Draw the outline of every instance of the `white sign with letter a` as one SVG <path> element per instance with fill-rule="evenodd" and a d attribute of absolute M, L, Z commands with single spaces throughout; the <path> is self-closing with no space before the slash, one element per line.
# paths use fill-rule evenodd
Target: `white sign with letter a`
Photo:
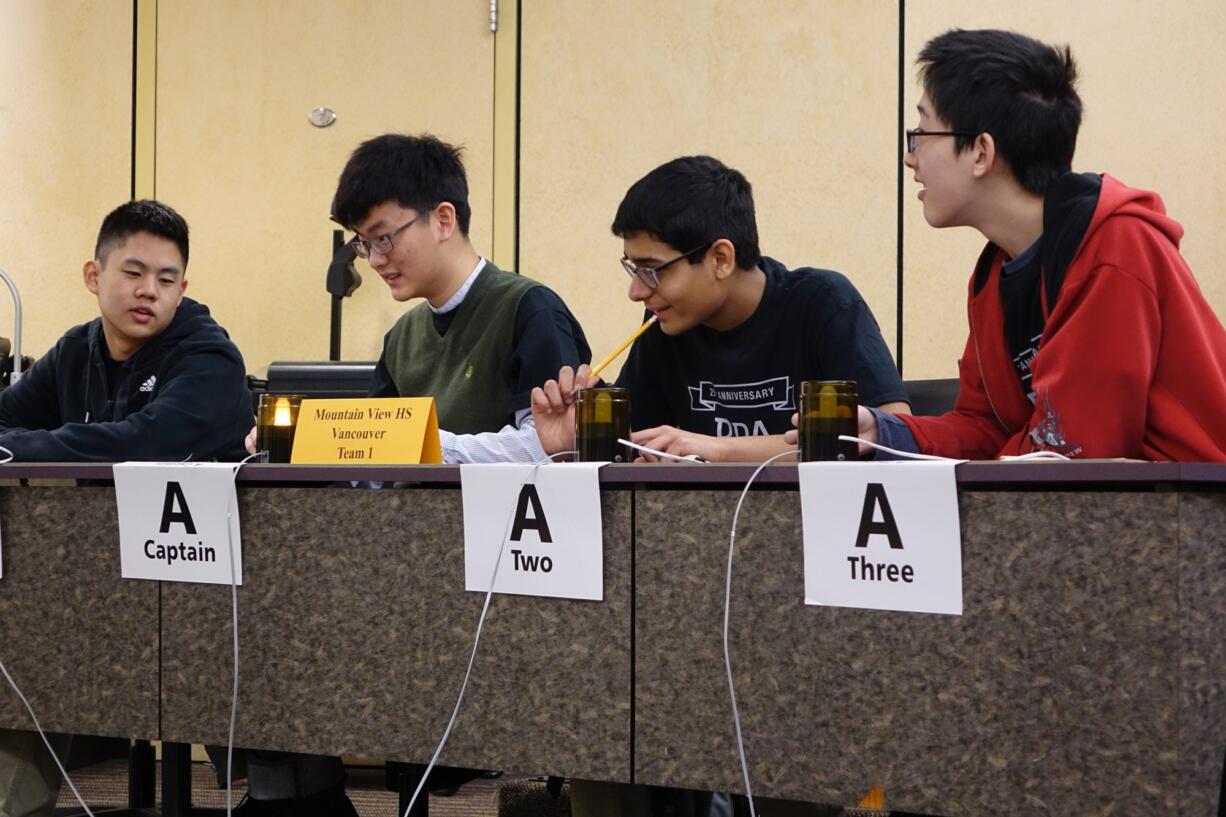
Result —
<path fill-rule="evenodd" d="M 119 463 L 113 469 L 119 520 L 122 578 L 128 578 L 230 585 L 232 576 L 230 562 L 231 540 L 233 545 L 235 584 L 242 584 L 241 543 L 234 477 L 235 463 Z"/>
<path fill-rule="evenodd" d="M 461 465 L 465 546 L 465 590 L 487 592 L 501 551 L 494 591 L 500 593 L 589 600 L 603 600 L 603 534 L 598 477 L 602 463 L 577 463 L 540 466 L 513 464 Z"/>
<path fill-rule="evenodd" d="M 954 467 L 957 462 L 911 462 L 866 463 L 802 463 L 799 467 L 804 546 L 805 604 L 962 615 L 961 539 Z"/>

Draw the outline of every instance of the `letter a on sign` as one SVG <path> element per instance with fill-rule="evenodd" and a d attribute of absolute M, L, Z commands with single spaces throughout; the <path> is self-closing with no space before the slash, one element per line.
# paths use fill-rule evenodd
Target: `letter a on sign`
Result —
<path fill-rule="evenodd" d="M 520 492 L 515 517 L 510 537 L 510 541 L 520 542 L 525 529 L 535 530 L 541 542 L 547 544 L 552 543 L 552 539 L 536 486 L 530 483 L 525 483 Z M 531 505 L 531 515 L 529 515 L 529 505 Z"/>
<path fill-rule="evenodd" d="M 867 547 L 869 535 L 880 534 L 888 537 L 890 549 L 903 549 L 901 537 L 883 485 L 879 483 L 869 482 L 866 487 L 862 513 L 857 540 L 855 546 L 859 548 Z M 876 509 L 880 509 L 882 522 L 874 522 Z"/>
<path fill-rule="evenodd" d="M 957 615 L 962 613 L 961 539 L 954 462 L 909 462 L 802 463 L 799 468 L 804 548 L 805 600 L 806 604 Z"/>
<path fill-rule="evenodd" d="M 159 529 L 161 533 L 169 533 L 171 523 L 177 523 L 182 524 L 187 534 L 196 535 L 196 529 L 186 502 L 180 483 L 176 481 L 167 481 L 166 490 L 161 522 Z"/>

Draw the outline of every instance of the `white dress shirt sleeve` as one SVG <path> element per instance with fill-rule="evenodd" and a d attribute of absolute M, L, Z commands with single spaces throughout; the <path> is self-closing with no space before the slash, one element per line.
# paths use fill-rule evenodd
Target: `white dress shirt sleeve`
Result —
<path fill-rule="evenodd" d="M 439 431 L 444 463 L 451 464 L 493 463 L 506 462 L 530 463 L 544 461 L 548 457 L 539 442 L 530 408 L 525 408 L 515 413 L 515 425 L 508 424 L 498 431 L 473 434 L 456 434 L 443 430 Z"/>

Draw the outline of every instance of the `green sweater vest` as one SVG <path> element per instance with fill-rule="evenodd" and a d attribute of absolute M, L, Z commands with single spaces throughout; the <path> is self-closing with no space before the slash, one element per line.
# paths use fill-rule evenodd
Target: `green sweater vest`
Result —
<path fill-rule="evenodd" d="M 428 303 L 422 302 L 401 317 L 393 327 L 386 346 L 386 365 L 401 397 L 435 397 L 440 428 L 459 434 L 497 431 L 509 421 L 512 386 L 507 380 L 506 361 L 512 350 L 514 325 L 520 298 L 538 282 L 498 269 L 488 261 L 462 301 L 444 337 L 438 334 Z"/>

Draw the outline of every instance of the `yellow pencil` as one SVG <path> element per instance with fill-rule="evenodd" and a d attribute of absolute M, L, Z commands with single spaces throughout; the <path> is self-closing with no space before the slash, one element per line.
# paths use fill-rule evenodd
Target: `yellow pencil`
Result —
<path fill-rule="evenodd" d="M 657 316 L 653 315 L 628 337 L 612 352 L 590 371 L 589 377 L 595 377 L 612 362 L 624 352 L 632 343 L 652 326 L 657 320 Z"/>

